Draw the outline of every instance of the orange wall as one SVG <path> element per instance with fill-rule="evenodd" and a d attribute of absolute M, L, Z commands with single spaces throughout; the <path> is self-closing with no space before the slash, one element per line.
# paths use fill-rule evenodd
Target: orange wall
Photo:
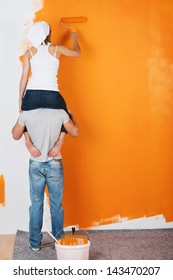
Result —
<path fill-rule="evenodd" d="M 78 36 L 82 51 L 81 57 L 76 59 L 62 58 L 59 74 L 60 89 L 69 106 L 75 114 L 80 128 L 80 136 L 76 139 L 66 138 L 62 153 L 63 153 L 65 172 L 65 194 L 64 198 L 65 218 L 66 225 L 75 223 L 83 227 L 92 226 L 96 221 L 103 225 L 107 219 L 118 215 L 130 219 L 163 214 L 167 222 L 173 221 L 173 177 L 172 173 L 173 159 L 173 54 L 172 50 L 173 42 L 173 0 L 109 0 L 105 1 L 99 0 L 65 0 L 61 1 L 51 0 L 45 0 L 43 9 L 36 13 L 34 21 L 45 20 L 52 25 L 52 43 L 65 44 L 70 47 L 70 32 L 58 25 L 60 18 L 67 16 L 85 16 L 89 19 L 87 23 L 77 24 Z M 111 221 L 116 223 L 116 218 Z"/>

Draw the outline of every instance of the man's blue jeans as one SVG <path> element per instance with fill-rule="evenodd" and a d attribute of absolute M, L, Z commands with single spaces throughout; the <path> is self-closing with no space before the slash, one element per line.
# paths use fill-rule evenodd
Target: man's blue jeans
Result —
<path fill-rule="evenodd" d="M 50 203 L 50 208 L 52 228 L 52 232 L 55 237 L 58 238 L 58 232 L 63 229 L 64 217 L 64 212 L 62 206 L 62 200 L 64 188 L 64 180 L 62 160 L 57 160 L 53 159 L 46 162 L 39 162 L 31 160 L 30 159 L 29 170 L 30 189 L 30 193 L 31 205 L 29 211 L 30 216 L 29 229 L 29 243 L 33 248 L 37 248 L 41 246 L 42 235 L 41 231 L 43 222 L 43 216 L 44 194 L 45 186 L 47 185 L 49 193 Z"/>

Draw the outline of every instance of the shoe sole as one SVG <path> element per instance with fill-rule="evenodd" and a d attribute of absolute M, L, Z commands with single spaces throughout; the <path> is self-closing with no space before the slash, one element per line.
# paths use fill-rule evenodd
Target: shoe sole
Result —
<path fill-rule="evenodd" d="M 34 248 L 29 244 L 30 249 L 35 252 L 40 251 L 40 248 Z"/>

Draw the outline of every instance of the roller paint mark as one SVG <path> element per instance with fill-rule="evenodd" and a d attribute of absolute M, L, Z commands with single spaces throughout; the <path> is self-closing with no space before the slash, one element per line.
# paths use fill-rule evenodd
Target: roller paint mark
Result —
<path fill-rule="evenodd" d="M 45 192 L 47 200 L 48 205 L 50 206 L 50 200 L 49 193 L 47 185 L 46 184 L 45 191 Z"/>
<path fill-rule="evenodd" d="M 5 206 L 5 183 L 3 175 L 0 175 L 0 205 Z"/>

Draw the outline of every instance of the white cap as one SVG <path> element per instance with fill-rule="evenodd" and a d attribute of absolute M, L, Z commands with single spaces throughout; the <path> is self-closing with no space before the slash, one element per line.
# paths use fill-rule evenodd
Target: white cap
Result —
<path fill-rule="evenodd" d="M 31 28 L 29 32 L 27 37 L 34 47 L 38 48 L 44 41 L 49 34 L 50 30 L 50 27 L 48 23 L 44 21 L 40 21 L 35 23 L 34 23 Z"/>

